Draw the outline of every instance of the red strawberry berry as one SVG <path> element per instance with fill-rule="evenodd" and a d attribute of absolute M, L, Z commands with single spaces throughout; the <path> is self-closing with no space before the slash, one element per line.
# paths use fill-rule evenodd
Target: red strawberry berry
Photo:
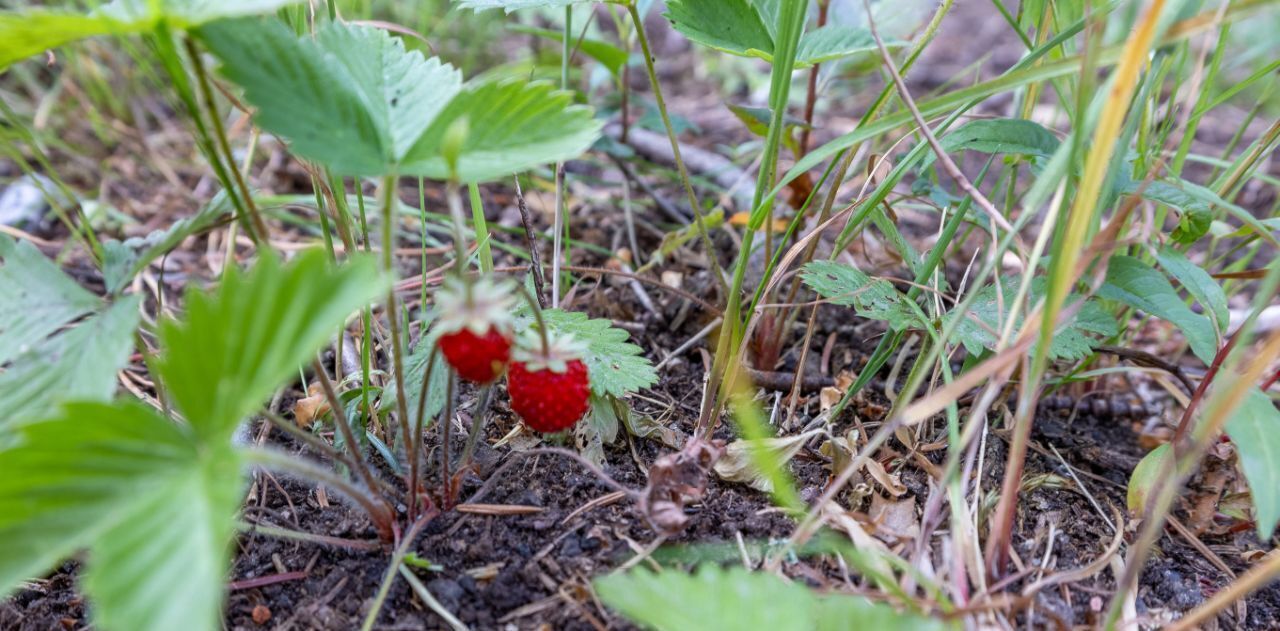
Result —
<path fill-rule="evenodd" d="M 461 378 L 481 384 L 490 383 L 502 374 L 510 358 L 511 339 L 495 328 L 491 327 L 484 335 L 477 335 L 467 328 L 441 336 L 438 341 L 439 347 L 445 358 Z"/>
<path fill-rule="evenodd" d="M 590 385 L 587 367 L 579 357 L 581 347 L 564 338 L 560 338 L 542 349 L 540 339 L 533 350 L 529 348 L 530 344 L 524 341 L 518 346 L 508 374 L 508 388 L 512 409 L 534 430 L 544 433 L 555 433 L 569 428 L 581 419 L 589 407 Z"/>
<path fill-rule="evenodd" d="M 464 379 L 483 384 L 492 382 L 503 373 L 510 358 L 512 341 L 512 325 L 511 310 L 513 299 L 509 288 L 486 279 L 481 279 L 469 287 L 456 279 L 452 279 L 436 294 L 436 306 L 439 316 L 436 326 L 438 347 L 451 367 Z"/>

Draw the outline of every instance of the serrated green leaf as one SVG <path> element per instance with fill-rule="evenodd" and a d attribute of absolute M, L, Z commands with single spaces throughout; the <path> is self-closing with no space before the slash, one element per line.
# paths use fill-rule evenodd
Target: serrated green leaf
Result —
<path fill-rule="evenodd" d="M 990 154 L 1017 154 L 1045 158 L 1051 157 L 1058 149 L 1060 142 L 1056 136 L 1037 123 L 1022 119 L 985 119 L 971 121 L 962 125 L 942 138 L 939 143 L 949 153 L 965 150 L 977 151 Z M 920 162 L 919 171 L 926 171 L 933 163 L 937 156 L 931 152 Z"/>
<path fill-rule="evenodd" d="M 133 333 L 138 323 L 141 296 L 134 295 L 122 299 L 101 313 L 93 316 L 69 330 L 42 342 L 16 358 L 0 376 L 0 429 L 25 419 L 46 415 L 66 400 L 109 401 L 116 391 L 117 371 L 123 368 L 133 347 Z"/>
<path fill-rule="evenodd" d="M 1192 262 L 1180 251 L 1164 245 L 1157 253 L 1157 259 L 1170 278 L 1176 279 L 1207 311 L 1213 314 L 1219 332 L 1225 332 L 1229 323 L 1229 311 L 1225 294 L 1222 288 L 1210 274 Z"/>
<path fill-rule="evenodd" d="M 381 176 L 393 173 L 443 179 L 453 176 L 443 156 L 445 132 L 462 118 L 470 123 L 458 157 L 457 178 L 469 182 L 498 178 L 544 163 L 573 158 L 592 145 L 602 127 L 587 107 L 572 105 L 572 95 L 545 83 L 510 80 L 461 85 L 461 75 L 449 65 L 405 49 L 402 42 L 381 29 L 337 23 L 326 24 L 316 38 L 296 36 L 277 20 L 240 20 L 215 23 L 199 30 L 200 37 L 223 62 L 222 74 L 245 88 L 245 98 L 257 107 L 256 120 L 261 127 L 290 141 L 293 151 L 345 175 Z"/>
<path fill-rule="evenodd" d="M 588 369 L 592 393 L 597 396 L 609 395 L 621 398 L 632 392 L 651 386 L 658 378 L 650 361 L 642 356 L 643 348 L 627 342 L 629 335 L 626 331 L 612 327 L 608 320 L 592 319 L 585 313 L 564 311 L 559 309 L 547 309 L 542 312 L 543 319 L 552 331 L 570 335 L 588 346 L 584 361 Z M 516 332 L 520 333 L 531 326 L 534 321 L 531 315 L 523 314 L 516 320 Z"/>
<path fill-rule="evenodd" d="M 1009 320 L 1008 309 L 1020 286 L 1021 279 L 1017 276 L 1008 276 L 1001 279 L 999 288 L 994 283 L 979 290 L 968 310 L 962 313 L 953 310 L 946 315 L 947 319 L 962 318 L 956 326 L 956 335 L 969 352 L 975 354 L 985 349 L 994 349 L 999 340 L 1001 330 Z M 1096 300 L 1088 299 L 1073 319 L 1055 333 L 1048 356 L 1053 359 L 1079 360 L 1091 353 L 1097 337 L 1110 337 L 1117 333 L 1117 322 Z M 1031 307 L 1043 299 L 1047 284 L 1047 278 L 1037 276 L 1032 282 L 1025 304 Z M 1068 296 L 1065 304 L 1072 304 L 1080 300 L 1080 295 L 1072 293 Z M 1018 313 L 1014 333 L 1022 328 L 1023 314 Z"/>
<path fill-rule="evenodd" d="M 1255 387 L 1250 389 L 1237 410 L 1228 420 L 1225 428 L 1239 454 L 1241 467 L 1244 471 L 1255 508 L 1256 523 L 1259 538 L 1264 541 L 1269 540 L 1280 517 L 1280 487 L 1275 482 L 1280 479 L 1280 415 L 1271 399 L 1259 389 Z"/>
<path fill-rule="evenodd" d="M 222 73 L 245 89 L 245 98 L 257 107 L 256 122 L 263 128 L 290 141 L 292 151 L 343 174 L 373 176 L 389 173 L 462 85 L 460 72 L 434 58 L 428 60 L 419 51 L 406 51 L 401 40 L 378 28 L 331 23 L 324 25 L 315 37 L 298 37 L 281 22 L 273 19 L 245 19 L 216 22 L 197 31 L 211 51 L 223 61 Z"/>
<path fill-rule="evenodd" d="M 241 467 L 238 453 L 228 448 L 215 448 L 176 470 L 161 475 L 163 483 L 128 502 L 115 526 L 102 532 L 94 544 L 82 584 L 93 604 L 92 616 L 97 626 L 109 630 L 221 629 L 226 580 L 235 515 L 243 499 L 245 482 L 238 473 Z"/>
<path fill-rule="evenodd" d="M 1128 509 L 1131 515 L 1138 516 L 1143 515 L 1148 499 L 1157 482 L 1166 474 L 1165 467 L 1175 455 L 1170 445 L 1166 443 L 1157 447 L 1143 457 L 1134 470 L 1128 483 L 1126 499 Z M 1171 467 L 1167 472 L 1173 472 Z"/>
<path fill-rule="evenodd" d="M 76 403 L 67 405 L 58 416 L 18 426 L 0 436 L 0 463 L 7 475 L 0 477 L 0 594 L 6 594 L 20 581 L 40 573 L 81 548 L 89 548 L 85 585 L 95 625 L 109 631 L 158 631 L 181 628 L 211 631 L 220 627 L 229 537 L 243 486 L 238 461 L 229 441 L 201 446 L 189 428 L 173 423 L 138 403 Z"/>
<path fill-rule="evenodd" d="M 0 365 L 4 365 L 28 350 L 65 324 L 96 309 L 101 303 L 98 298 L 81 287 L 64 274 L 31 243 L 24 241 L 16 241 L 7 235 L 0 233 Z"/>
<path fill-rule="evenodd" d="M 136 403 L 115 405 L 80 403 L 68 405 L 58 416 L 36 422 L 21 423 L 0 434 L 0 463 L 6 474 L 0 477 L 0 593 L 6 594 L 21 580 L 33 577 L 79 548 L 89 545 L 93 538 L 121 518 L 111 507 L 131 496 L 144 493 L 162 482 L 162 473 L 189 462 L 195 455 L 185 430 Z"/>
<path fill-rule="evenodd" d="M 1184 302 L 1164 275 L 1139 259 L 1127 256 L 1114 256 L 1109 260 L 1105 284 L 1096 292 L 1099 297 L 1121 302 L 1153 316 L 1170 322 L 1186 337 L 1194 354 L 1207 364 L 1211 362 L 1217 350 L 1217 335 L 1213 325 L 1207 317 L 1193 312 Z"/>
<path fill-rule="evenodd" d="M 690 628 L 705 631 L 738 631 L 744 629 L 768 629 L 772 631 L 805 631 L 859 628 L 893 631 L 947 629 L 943 622 L 916 615 L 898 612 L 888 605 L 873 603 L 861 597 L 840 594 L 822 595 L 803 586 L 764 572 L 752 572 L 736 566 L 725 569 L 713 564 L 702 564 L 693 575 L 677 570 L 669 570 L 658 574 L 644 568 L 598 578 L 594 583 L 597 592 L 606 604 L 642 626 L 660 631 L 682 631 Z"/>
<path fill-rule="evenodd" d="M 804 266 L 801 276 L 806 285 L 820 296 L 837 305 L 852 306 L 858 315 L 867 318 L 886 321 L 893 330 L 922 327 L 926 325 L 920 318 L 917 311 L 906 297 L 889 282 L 882 279 L 873 279 L 854 267 L 830 261 L 813 261 Z"/>
<path fill-rule="evenodd" d="M 114 293 L 126 285 L 132 278 L 152 261 L 170 251 L 188 237 L 211 228 L 234 210 L 225 190 L 219 192 L 195 214 L 181 218 L 165 229 L 156 230 L 144 237 L 135 237 L 122 241 L 104 241 L 104 275 L 109 293 Z"/>
<path fill-rule="evenodd" d="M 314 248 L 301 254 L 292 262 L 283 266 L 272 256 L 263 257 L 247 274 L 229 268 L 217 292 L 209 295 L 193 287 L 186 292 L 184 321 L 165 320 L 159 327 L 163 354 L 152 369 L 162 378 L 174 403 L 201 436 L 222 435 L 255 409 L 281 383 L 314 357 L 315 353 L 333 334 L 350 314 L 386 290 L 388 280 L 381 275 L 371 257 L 358 257 L 335 269 L 322 251 Z"/>
<path fill-rule="evenodd" d="M 541 164 L 575 157 L 590 147 L 599 134 L 601 123 L 593 118 L 590 108 L 572 105 L 572 95 L 546 82 L 527 82 L 509 79 L 468 84 L 435 120 L 404 158 L 402 173 L 441 179 L 449 178 L 449 171 L 440 152 L 445 132 L 454 121 L 465 118 L 470 124 L 458 162 L 458 178 L 468 182 L 491 180 Z"/>

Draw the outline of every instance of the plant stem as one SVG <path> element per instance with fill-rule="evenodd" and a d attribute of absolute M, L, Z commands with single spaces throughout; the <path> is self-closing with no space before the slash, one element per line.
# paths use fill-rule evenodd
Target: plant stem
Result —
<path fill-rule="evenodd" d="M 439 352 L 439 347 L 435 344 L 428 359 L 420 389 L 412 440 L 406 447 L 410 461 L 410 476 L 408 505 L 410 518 L 416 518 L 415 511 L 417 501 L 418 489 L 420 485 L 419 466 L 420 453 L 422 449 L 425 420 L 425 406 L 429 390 L 429 386 Z"/>
<path fill-rule="evenodd" d="M 493 260 L 488 229 L 482 201 L 477 183 L 471 182 L 468 186 L 474 231 L 477 242 L 478 252 L 481 270 L 487 274 L 493 270 Z"/>
<path fill-rule="evenodd" d="M 451 436 L 452 421 L 456 408 L 455 398 L 457 377 L 454 371 L 450 370 L 446 390 L 445 412 L 441 424 L 441 463 L 442 507 L 447 510 L 453 506 L 450 464 Z"/>
<path fill-rule="evenodd" d="M 351 453 L 355 471 L 370 489 L 374 489 L 378 487 L 377 483 L 362 455 L 348 421 L 343 405 L 334 388 L 333 384 L 319 359 L 313 359 L 312 367 L 315 374 L 329 403 L 334 419 L 334 423 Z"/>
<path fill-rule="evenodd" d="M 409 449 L 410 432 L 404 383 L 403 351 L 396 293 L 393 285 L 388 291 L 386 302 L 386 313 L 388 318 L 391 337 L 389 355 L 393 368 L 393 374 L 396 386 L 395 392 L 400 431 L 400 439 L 405 449 Z M 395 273 L 393 260 L 394 240 L 393 226 L 395 215 L 393 207 L 396 201 L 396 176 L 391 175 L 384 178 L 383 183 L 382 260 L 384 273 L 394 279 Z M 405 486 L 413 486 L 411 482 Z"/>
<path fill-rule="evenodd" d="M 329 536 L 245 521 L 237 521 L 237 530 L 247 534 L 255 533 L 278 538 L 315 543 L 356 550 L 375 551 L 382 549 L 382 545 L 375 540 L 355 540 Z"/>
<path fill-rule="evenodd" d="M 735 267 L 732 285 L 728 292 L 723 325 L 712 366 L 712 371 L 705 390 L 698 425 L 705 439 L 714 428 L 713 417 L 724 400 L 720 393 L 732 392 L 732 380 L 739 372 L 726 370 L 737 361 L 737 348 L 744 326 L 741 320 L 742 287 L 755 233 L 767 221 L 772 219 L 773 195 L 767 195 L 774 183 L 779 150 L 786 123 L 785 117 L 798 42 L 803 30 L 808 5 L 804 2 L 785 2 L 778 15 L 777 40 L 771 78 L 770 102 L 771 118 L 753 199 L 751 215 L 746 228 Z M 727 385 L 722 391 L 720 385 Z"/>
<path fill-rule="evenodd" d="M 258 211 L 250 190 L 239 169 L 235 168 L 233 155 L 221 118 L 218 113 L 210 81 L 201 56 L 192 39 L 184 36 L 184 43 L 196 74 L 197 80 L 213 130 L 213 136 L 226 161 L 226 167 L 233 177 L 235 183 L 238 187 L 251 222 L 252 230 L 247 230 L 252 240 L 261 245 L 268 237 L 269 233 Z"/>
<path fill-rule="evenodd" d="M 687 168 L 681 156 L 678 140 L 669 116 L 656 71 L 654 59 L 643 22 L 643 18 L 639 13 L 636 2 L 632 0 L 627 3 L 627 7 L 635 26 L 637 39 L 640 43 L 648 77 L 659 114 L 672 148 L 672 156 L 694 216 L 694 221 L 714 277 L 722 293 L 729 299 L 729 291 L 724 280 L 724 275 L 718 260 L 705 223 L 704 212 L 694 191 Z"/>

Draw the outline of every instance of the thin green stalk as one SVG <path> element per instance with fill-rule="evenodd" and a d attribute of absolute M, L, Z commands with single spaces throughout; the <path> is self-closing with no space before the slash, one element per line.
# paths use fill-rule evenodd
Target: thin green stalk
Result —
<path fill-rule="evenodd" d="M 237 186 L 250 219 L 249 235 L 254 242 L 260 245 L 270 236 L 253 200 L 252 192 L 249 188 L 240 170 L 235 168 L 233 153 L 214 98 L 210 80 L 199 51 L 190 37 L 184 37 L 184 41 L 190 61 L 194 69 L 198 86 L 205 104 L 213 130 L 213 137 L 226 162 L 226 168 L 231 173 L 233 182 Z"/>
<path fill-rule="evenodd" d="M 386 310 L 390 331 L 390 341 L 388 354 L 392 364 L 395 384 L 396 407 L 400 428 L 400 440 L 408 450 L 411 436 L 405 391 L 403 357 L 399 312 L 395 290 L 393 285 L 387 292 Z M 384 272 L 388 277 L 396 278 L 393 255 L 395 214 L 393 209 L 395 204 L 397 177 L 392 174 L 383 178 L 382 261 Z"/>
<path fill-rule="evenodd" d="M 468 186 L 473 225 L 477 246 L 481 271 L 487 274 L 493 270 L 493 259 L 490 244 L 490 237 L 479 188 L 475 182 L 470 182 Z"/>
<path fill-rule="evenodd" d="M 715 410 L 724 402 L 718 387 L 724 382 L 729 381 L 738 373 L 728 373 L 725 367 L 735 365 L 736 351 L 744 325 L 741 321 L 742 287 L 751 252 L 754 235 L 765 222 L 771 220 L 773 196 L 766 193 L 774 186 L 778 154 L 785 125 L 785 119 L 791 81 L 799 39 L 803 31 L 808 4 L 804 2 L 788 2 L 783 4 L 778 14 L 777 33 L 771 79 L 770 103 L 771 117 L 753 199 L 751 217 L 746 228 L 733 274 L 733 281 L 728 293 L 724 321 L 713 360 L 712 373 L 705 389 L 698 426 L 703 436 L 709 436 L 715 424 L 712 420 Z M 728 383 L 724 389 L 725 394 L 732 392 L 732 384 Z"/>

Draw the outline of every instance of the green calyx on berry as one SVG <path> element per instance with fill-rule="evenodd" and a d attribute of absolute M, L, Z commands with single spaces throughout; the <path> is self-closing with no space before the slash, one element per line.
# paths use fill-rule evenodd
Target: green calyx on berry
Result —
<path fill-rule="evenodd" d="M 445 284 L 435 295 L 435 304 L 438 317 L 435 327 L 439 335 L 443 335 L 468 330 L 476 336 L 485 336 L 493 329 L 506 336 L 510 336 L 514 323 L 512 315 L 515 302 L 514 291 L 510 282 L 481 278 L 468 287 L 460 278 L 447 278 Z"/>
<path fill-rule="evenodd" d="M 547 370 L 557 373 L 567 372 L 570 361 L 581 361 L 587 350 L 587 345 L 568 335 L 547 332 L 545 348 L 541 334 L 532 327 L 520 335 L 512 352 L 512 360 L 523 364 L 526 370 L 533 372 Z"/>

